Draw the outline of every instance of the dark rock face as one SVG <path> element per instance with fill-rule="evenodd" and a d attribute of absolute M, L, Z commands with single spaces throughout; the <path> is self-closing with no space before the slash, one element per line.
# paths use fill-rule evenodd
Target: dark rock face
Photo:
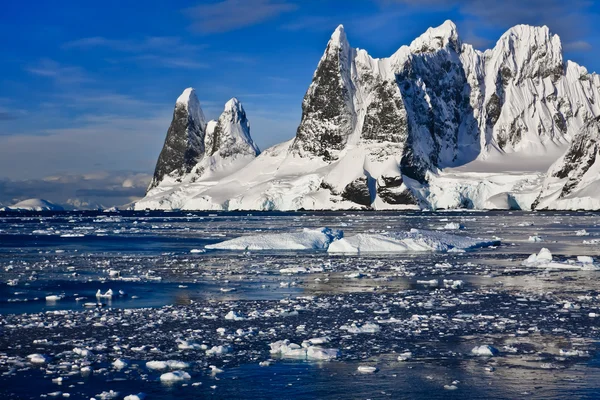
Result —
<path fill-rule="evenodd" d="M 600 117 L 596 117 L 588 122 L 574 138 L 568 150 L 563 159 L 563 165 L 552 175 L 561 179 L 568 178 L 560 194 L 560 198 L 567 196 L 575 189 L 585 174 L 600 158 Z"/>
<path fill-rule="evenodd" d="M 385 203 L 390 204 L 419 205 L 413 194 L 406 187 L 402 187 L 403 182 L 402 177 L 398 176 L 389 177 L 385 176 L 381 176 L 377 181 L 377 194 Z"/>
<path fill-rule="evenodd" d="M 324 57 L 321 61 L 314 75 L 312 83 L 304 99 L 302 106 L 302 121 L 298 128 L 292 150 L 302 156 L 309 155 L 320 157 L 327 161 L 332 161 L 337 159 L 336 153 L 343 148 L 353 128 L 353 111 L 351 107 L 352 101 L 349 89 L 346 84 L 350 81 L 346 75 L 350 74 L 347 69 L 349 49 L 342 30 L 341 35 L 342 42 L 331 40 L 328 44 Z"/>
<path fill-rule="evenodd" d="M 387 82 L 378 82 L 373 91 L 373 99 L 367 108 L 362 130 L 362 138 L 367 140 L 384 141 L 402 143 L 406 141 L 407 133 L 407 123 L 406 112 L 399 92 L 395 83 Z"/>
<path fill-rule="evenodd" d="M 225 109 L 217 121 L 212 131 L 207 129 L 205 142 L 206 152 L 207 156 L 217 155 L 222 158 L 233 158 L 237 156 L 249 155 L 254 157 L 261 153 L 253 141 L 250 135 L 250 125 L 245 111 L 242 105 L 237 99 L 233 98 L 226 104 Z"/>
<path fill-rule="evenodd" d="M 196 121 L 188 111 L 187 107 L 178 103 L 175 108 L 172 121 L 167 133 L 164 145 L 157 162 L 152 182 L 148 190 L 154 188 L 163 180 L 166 175 L 181 176 L 191 172 L 193 168 L 204 155 L 205 150 L 204 145 L 204 140 L 205 132 L 201 121 Z"/>
<path fill-rule="evenodd" d="M 355 180 L 347 185 L 342 193 L 342 198 L 355 203 L 365 206 L 370 206 L 372 201 L 368 183 L 368 177 L 360 177 Z"/>
<path fill-rule="evenodd" d="M 470 87 L 458 55 L 451 46 L 435 53 L 413 54 L 397 77 L 397 84 L 401 91 L 408 117 L 408 131 L 407 142 L 401 163 L 402 173 L 424 184 L 426 172 L 453 165 L 461 156 L 463 162 L 468 162 L 479 154 L 478 127 L 469 101 Z M 465 147 L 471 147 L 471 151 L 467 151 Z"/>

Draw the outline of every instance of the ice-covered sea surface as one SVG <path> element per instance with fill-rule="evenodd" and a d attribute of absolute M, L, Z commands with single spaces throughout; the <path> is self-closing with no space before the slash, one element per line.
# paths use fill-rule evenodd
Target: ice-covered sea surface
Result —
<path fill-rule="evenodd" d="M 600 394 L 600 213 L 497 212 L 161 213 L 54 213 L 0 213 L 0 397 L 4 399 L 74 398 L 119 399 L 265 398 L 371 398 L 598 398 Z"/>

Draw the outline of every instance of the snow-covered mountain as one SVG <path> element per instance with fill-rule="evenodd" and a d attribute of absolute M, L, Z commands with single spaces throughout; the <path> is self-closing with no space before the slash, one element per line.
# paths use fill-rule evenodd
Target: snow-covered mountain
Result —
<path fill-rule="evenodd" d="M 62 206 L 55 204 L 43 199 L 36 199 L 35 198 L 21 201 L 10 206 L 1 208 L 0 211 L 63 211 L 64 209 Z"/>
<path fill-rule="evenodd" d="M 403 46 L 389 58 L 374 59 L 364 50 L 351 48 L 342 25 L 335 30 L 318 65 L 302 104 L 302 119 L 294 139 L 258 154 L 243 118 L 230 123 L 240 141 L 222 141 L 218 161 L 211 163 L 214 131 L 220 137 L 230 137 L 217 128 L 223 119 L 230 121 L 228 109 L 239 109 L 229 103 L 219 121 L 205 126 L 201 111 L 192 113 L 178 103 L 153 182 L 146 197 L 135 205 L 137 209 L 270 209 L 427 208 L 600 208 L 600 190 L 593 191 L 600 162 L 596 163 L 600 93 L 600 78 L 572 62 L 563 60 L 560 39 L 545 27 L 518 25 L 507 31 L 492 49 L 481 52 L 462 42 L 453 22 L 448 21 L 436 28 L 430 28 L 408 46 Z"/>

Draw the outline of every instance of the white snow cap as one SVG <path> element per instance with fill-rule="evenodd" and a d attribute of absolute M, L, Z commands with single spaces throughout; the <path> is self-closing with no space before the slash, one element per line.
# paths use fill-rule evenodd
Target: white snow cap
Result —
<path fill-rule="evenodd" d="M 413 51 L 421 51 L 424 47 L 432 50 L 437 50 L 445 47 L 450 43 L 458 44 L 458 34 L 456 25 L 450 20 L 446 20 L 443 24 L 437 27 L 431 27 L 427 29 L 428 30 L 411 43 L 410 48 Z"/>
<path fill-rule="evenodd" d="M 237 98 L 233 97 L 226 103 L 224 108 L 224 112 L 231 112 L 235 114 L 240 114 L 244 113 L 244 109 L 241 103 Z"/>
<path fill-rule="evenodd" d="M 329 43 L 331 46 L 329 47 L 339 47 L 346 46 L 349 44 L 348 43 L 344 27 L 341 23 L 335 30 L 332 35 L 330 39 Z"/>
<path fill-rule="evenodd" d="M 205 124 L 206 124 L 204 115 L 194 88 L 190 87 L 186 88 L 178 98 L 176 102 L 176 107 L 179 105 L 183 105 L 186 109 L 191 117 L 195 120 L 199 122 L 204 129 Z"/>
<path fill-rule="evenodd" d="M 182 104 L 187 106 L 190 102 L 198 101 L 195 91 L 195 89 L 191 87 L 187 88 L 186 88 L 178 98 L 176 102 L 179 104 Z"/>

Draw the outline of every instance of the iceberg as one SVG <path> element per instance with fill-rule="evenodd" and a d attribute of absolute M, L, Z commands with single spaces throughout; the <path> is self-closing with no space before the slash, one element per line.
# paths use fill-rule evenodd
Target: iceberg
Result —
<path fill-rule="evenodd" d="M 331 242 L 335 240 L 343 238 L 343 231 L 326 228 L 320 229 L 310 229 L 306 228 L 299 232 L 283 233 L 274 233 L 251 235 L 241 237 L 210 245 L 205 246 L 206 249 L 226 250 L 254 250 L 258 251 L 263 250 L 323 250 L 327 249 Z"/>

